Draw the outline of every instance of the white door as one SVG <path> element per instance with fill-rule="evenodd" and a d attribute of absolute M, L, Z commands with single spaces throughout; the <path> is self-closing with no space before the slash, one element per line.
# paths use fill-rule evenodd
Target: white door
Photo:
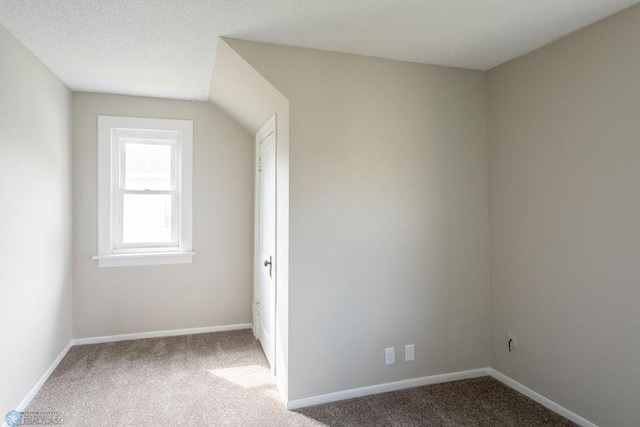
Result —
<path fill-rule="evenodd" d="M 258 240 L 259 256 L 257 261 L 258 277 L 258 291 L 256 308 L 258 328 L 258 336 L 266 356 L 273 370 L 274 367 L 275 339 L 275 313 L 276 301 L 275 278 L 276 218 L 276 143 L 275 132 L 270 132 L 259 144 L 259 223 Z"/>

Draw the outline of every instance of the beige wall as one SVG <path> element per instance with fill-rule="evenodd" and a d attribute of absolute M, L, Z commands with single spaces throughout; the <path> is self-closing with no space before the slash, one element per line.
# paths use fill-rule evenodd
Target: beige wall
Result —
<path fill-rule="evenodd" d="M 488 74 L 490 165 L 492 340 L 492 367 L 601 426 L 637 426 L 640 419 L 640 315 L 640 226 L 640 54 L 640 7 L 634 7 L 539 50 L 491 70 Z M 518 333 L 518 351 L 508 354 L 504 339 L 507 328 Z"/>
<path fill-rule="evenodd" d="M 229 44 L 290 100 L 289 399 L 295 399 L 391 381 L 488 366 L 490 361 L 489 339 L 488 230 L 486 150 L 485 77 L 483 73 L 287 47 L 227 40 Z M 396 346 L 398 363 L 389 367 L 384 366 L 383 348 Z M 416 344 L 416 362 L 404 363 L 404 344 Z"/>
<path fill-rule="evenodd" d="M 284 116 L 288 107 L 288 100 L 268 81 L 244 59 L 230 47 L 225 39 L 219 39 L 216 49 L 216 61 L 213 71 L 210 89 L 209 101 L 221 109 L 253 135 L 277 112 Z M 288 123 L 279 125 L 280 128 L 288 127 Z"/>
<path fill-rule="evenodd" d="M 0 26 L 0 194 L 1 201 L 0 218 L 0 340 L 2 347 L 0 354 L 0 415 L 16 408 L 69 342 L 72 336 L 71 223 L 71 92 L 31 53 L 4 28 Z"/>
<path fill-rule="evenodd" d="M 289 234 L 289 177 L 289 101 L 223 40 L 219 40 L 216 51 L 216 58 L 210 90 L 209 101 L 223 110 L 249 131 L 254 136 L 275 113 L 277 142 L 276 149 L 276 171 L 277 177 L 276 200 L 276 239 L 275 274 L 277 285 L 277 308 L 275 328 L 276 373 L 275 381 L 279 391 L 286 401 L 288 394 L 288 297 L 289 293 L 288 289 L 289 255 L 288 250 Z"/>
<path fill-rule="evenodd" d="M 73 93 L 74 199 L 74 336 L 78 338 L 150 331 L 246 323 L 250 322 L 253 226 L 253 139 L 245 130 L 209 103 L 82 93 Z M 91 258 L 97 252 L 97 159 L 96 155 L 97 115 L 109 115 L 194 120 L 194 163 L 193 248 L 196 253 L 192 264 L 110 268 L 99 268 Z"/>

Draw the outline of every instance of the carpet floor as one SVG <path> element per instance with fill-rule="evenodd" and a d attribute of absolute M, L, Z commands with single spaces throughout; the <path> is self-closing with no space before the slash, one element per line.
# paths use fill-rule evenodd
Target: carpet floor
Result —
<path fill-rule="evenodd" d="M 124 426 L 433 426 L 571 426 L 570 422 L 490 377 L 484 377 L 416 388 L 337 402 L 291 411 L 285 409 L 271 380 L 269 368 L 260 346 L 249 330 L 157 338 L 72 347 L 68 353 L 27 408 L 27 412 L 56 412 L 59 425 L 79 427 Z"/>

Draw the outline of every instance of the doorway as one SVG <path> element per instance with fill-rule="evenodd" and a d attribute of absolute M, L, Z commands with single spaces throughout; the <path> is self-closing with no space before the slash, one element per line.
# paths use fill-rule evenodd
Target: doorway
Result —
<path fill-rule="evenodd" d="M 276 121 L 274 116 L 256 133 L 256 200 L 255 243 L 254 312 L 254 321 L 256 337 L 260 342 L 273 374 L 275 375 L 276 293 L 276 177 Z"/>

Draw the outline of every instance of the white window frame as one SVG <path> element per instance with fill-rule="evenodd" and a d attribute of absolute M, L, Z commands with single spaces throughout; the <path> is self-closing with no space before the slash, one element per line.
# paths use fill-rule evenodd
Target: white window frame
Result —
<path fill-rule="evenodd" d="M 189 120 L 180 120 L 103 116 L 98 116 L 98 253 L 94 258 L 100 267 L 129 266 L 192 263 L 192 251 L 192 168 L 193 146 L 193 123 Z M 127 244 L 122 241 L 123 232 L 122 225 L 123 212 L 122 201 L 125 194 L 171 194 L 173 210 L 172 219 L 172 242 L 161 243 Z M 124 188 L 124 144 L 132 139 L 138 140 L 142 143 L 165 144 L 172 146 L 172 185 L 170 190 L 133 190 Z"/>

